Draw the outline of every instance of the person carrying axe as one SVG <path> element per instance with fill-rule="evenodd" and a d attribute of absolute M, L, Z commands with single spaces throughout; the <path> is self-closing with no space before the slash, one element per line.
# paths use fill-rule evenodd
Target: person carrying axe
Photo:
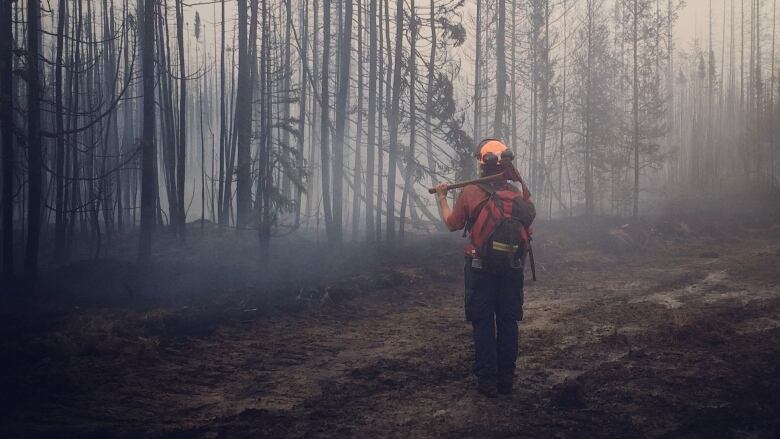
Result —
<path fill-rule="evenodd" d="M 480 179 L 452 185 L 442 184 L 429 191 L 437 194 L 441 218 L 450 231 L 464 229 L 464 236 L 469 235 L 466 251 L 464 271 L 465 289 L 465 312 L 467 320 L 472 323 L 475 353 L 474 370 L 477 380 L 477 391 L 488 397 L 512 393 L 518 348 L 518 321 L 522 319 L 524 270 L 526 255 L 530 253 L 531 224 L 536 216 L 529 190 L 512 163 L 514 156 L 504 143 L 497 139 L 486 139 L 481 142 L 475 155 L 479 161 Z M 451 210 L 448 204 L 447 190 L 464 187 Z M 508 181 L 519 182 L 520 188 L 511 185 Z"/>

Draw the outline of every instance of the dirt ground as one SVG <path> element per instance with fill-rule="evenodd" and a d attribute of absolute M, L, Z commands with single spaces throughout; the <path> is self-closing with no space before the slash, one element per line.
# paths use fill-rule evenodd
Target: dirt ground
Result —
<path fill-rule="evenodd" d="M 230 293 L 187 299 L 147 300 L 130 292 L 124 303 L 103 304 L 75 298 L 50 302 L 40 299 L 5 304 L 0 315 L 1 437 L 377 437 L 697 437 L 780 438 L 780 223 L 766 220 L 745 225 L 698 223 L 683 219 L 633 226 L 616 221 L 583 227 L 572 221 L 537 225 L 536 246 L 539 282 L 527 282 L 524 320 L 520 327 L 520 356 L 515 394 L 488 400 L 474 391 L 470 326 L 464 319 L 461 247 L 459 239 L 435 239 L 415 245 L 413 257 L 396 258 L 284 293 L 287 305 L 270 309 L 252 298 L 265 294 L 249 284 Z"/>

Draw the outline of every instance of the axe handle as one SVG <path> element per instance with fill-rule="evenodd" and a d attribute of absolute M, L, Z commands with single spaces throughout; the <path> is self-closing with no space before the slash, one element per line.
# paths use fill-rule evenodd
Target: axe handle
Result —
<path fill-rule="evenodd" d="M 474 184 L 486 183 L 498 180 L 505 180 L 506 178 L 505 173 L 500 173 L 494 175 L 472 180 L 449 184 L 447 186 L 447 190 L 457 189 L 463 187 Z M 428 191 L 431 194 L 435 194 L 437 189 L 433 188 L 429 188 Z"/>

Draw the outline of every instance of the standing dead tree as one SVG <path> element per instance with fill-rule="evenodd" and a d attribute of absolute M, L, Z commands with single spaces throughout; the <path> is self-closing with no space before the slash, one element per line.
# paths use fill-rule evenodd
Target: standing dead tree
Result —
<path fill-rule="evenodd" d="M 14 195 L 14 123 L 13 119 L 14 95 L 13 66 L 12 0 L 0 0 L 0 131 L 2 146 L 2 192 L 0 196 L 2 200 L 2 272 L 7 278 L 14 275 L 14 207 L 13 203 Z"/>
<path fill-rule="evenodd" d="M 155 226 L 157 195 L 155 124 L 155 79 L 154 75 L 155 35 L 155 0 L 139 0 L 139 14 L 141 18 L 141 32 L 140 32 L 142 60 L 143 120 L 141 145 L 141 205 L 139 247 L 139 260 L 148 261 L 151 256 L 153 234 Z"/>

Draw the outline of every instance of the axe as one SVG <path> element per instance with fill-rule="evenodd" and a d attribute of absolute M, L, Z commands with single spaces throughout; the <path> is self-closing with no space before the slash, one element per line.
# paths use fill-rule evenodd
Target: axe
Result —
<path fill-rule="evenodd" d="M 508 180 L 504 173 L 500 173 L 489 176 L 471 180 L 448 184 L 447 186 L 447 190 L 458 189 L 470 185 L 474 185 L 478 184 L 487 183 L 500 180 Z M 436 194 L 436 188 L 429 188 L 428 190 L 429 194 Z"/>
<path fill-rule="evenodd" d="M 505 180 L 514 181 L 520 183 L 523 193 L 523 198 L 529 201 L 531 194 L 526 184 L 512 163 L 508 163 L 502 166 L 504 170 L 500 173 L 480 178 L 471 180 L 448 184 L 447 186 L 447 190 L 458 189 L 469 185 L 487 183 L 500 180 Z M 429 194 L 436 194 L 436 188 L 429 188 L 428 190 Z"/>

